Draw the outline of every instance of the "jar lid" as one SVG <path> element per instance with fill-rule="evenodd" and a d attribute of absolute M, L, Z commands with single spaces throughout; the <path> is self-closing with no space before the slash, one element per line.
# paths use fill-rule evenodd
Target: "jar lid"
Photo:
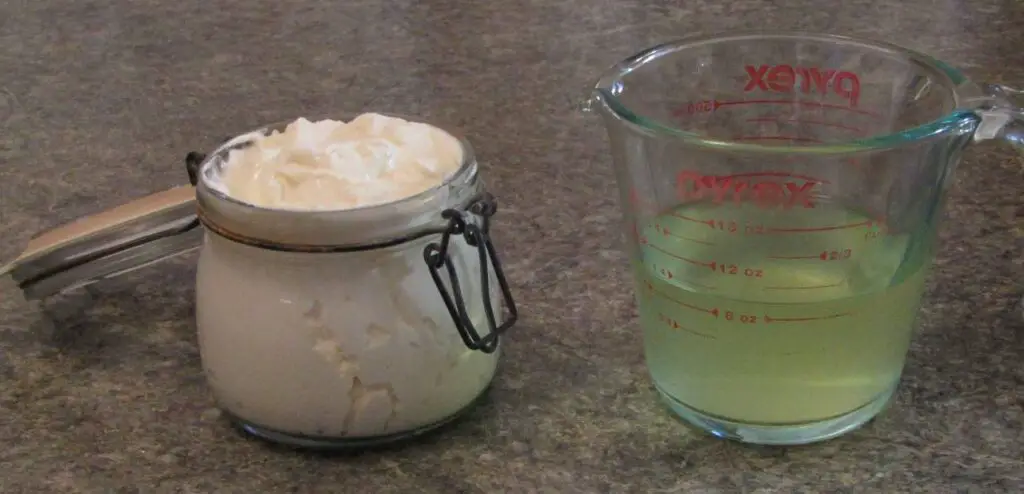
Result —
<path fill-rule="evenodd" d="M 0 276 L 9 273 L 28 299 L 40 299 L 132 271 L 156 262 L 194 250 L 200 246 L 205 231 L 263 248 L 317 252 L 377 248 L 428 234 L 441 234 L 449 223 L 439 212 L 449 208 L 464 209 L 474 200 L 483 185 L 478 181 L 477 164 L 469 144 L 455 133 L 463 147 L 463 166 L 443 183 L 414 196 L 391 203 L 349 210 L 315 212 L 266 209 L 237 201 L 211 186 L 231 151 L 250 145 L 255 139 L 286 126 L 288 122 L 281 122 L 228 139 L 208 155 L 190 152 L 185 161 L 191 186 L 175 187 L 73 222 L 35 236 L 18 258 L 0 269 Z"/>
<path fill-rule="evenodd" d="M 209 156 L 190 152 L 185 161 L 191 185 L 172 188 L 50 230 L 33 238 L 19 258 L 0 268 L 0 277 L 9 273 L 28 299 L 41 299 L 139 269 L 150 264 L 194 250 L 201 245 L 204 231 L 262 248 L 311 252 L 337 252 L 383 248 L 435 234 L 438 240 L 424 245 L 424 260 L 441 297 L 467 347 L 489 353 L 496 350 L 499 335 L 516 322 L 518 313 L 489 235 L 489 220 L 496 208 L 493 197 L 483 192 L 472 150 L 463 139 L 464 161 L 460 170 L 438 187 L 396 202 L 353 210 L 312 212 L 264 209 L 236 201 L 211 188 L 207 176 L 214 174 L 232 148 L 247 145 L 253 133 L 229 140 Z M 448 249 L 452 236 L 459 236 L 477 250 L 481 264 L 490 263 L 479 271 L 488 331 L 480 332 L 471 321 Z M 490 299 L 489 277 L 493 271 L 508 316 L 500 325 Z"/>
<path fill-rule="evenodd" d="M 132 271 L 158 261 L 194 250 L 201 244 L 202 232 L 196 215 L 195 188 L 191 186 L 181 186 L 159 192 L 103 212 L 82 218 L 43 233 L 33 238 L 19 257 L 0 269 L 0 276 L 9 273 L 28 299 L 40 299 Z"/>

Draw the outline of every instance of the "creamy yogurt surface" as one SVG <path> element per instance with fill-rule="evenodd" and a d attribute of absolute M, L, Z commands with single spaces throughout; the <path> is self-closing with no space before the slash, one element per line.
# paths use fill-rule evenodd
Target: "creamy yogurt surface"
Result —
<path fill-rule="evenodd" d="M 455 137 L 434 126 L 374 113 L 365 113 L 348 122 L 333 120 L 311 121 L 300 117 L 283 130 L 255 138 L 251 146 L 231 151 L 214 186 L 235 199 L 260 207 L 294 210 L 343 210 L 382 204 L 401 200 L 440 185 L 461 167 L 463 159 L 462 145 Z"/>

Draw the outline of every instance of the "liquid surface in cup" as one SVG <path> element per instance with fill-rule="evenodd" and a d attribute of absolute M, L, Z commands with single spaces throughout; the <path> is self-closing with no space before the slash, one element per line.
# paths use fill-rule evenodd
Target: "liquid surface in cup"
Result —
<path fill-rule="evenodd" d="M 663 393 L 701 413 L 738 422 L 775 425 L 809 423 L 842 416 L 889 392 L 899 379 L 924 283 L 930 242 L 886 232 L 884 226 L 859 213 L 828 205 L 812 210 L 771 211 L 743 204 L 734 206 L 699 205 L 680 208 L 657 217 L 639 231 L 640 259 L 634 259 L 641 324 L 645 335 L 645 353 L 654 382 Z"/>

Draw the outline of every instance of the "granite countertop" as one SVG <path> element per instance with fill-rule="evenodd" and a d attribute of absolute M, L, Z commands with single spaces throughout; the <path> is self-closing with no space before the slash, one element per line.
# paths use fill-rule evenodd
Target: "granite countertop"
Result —
<path fill-rule="evenodd" d="M 960 168 L 901 389 L 892 407 L 863 429 L 837 440 L 809 447 L 753 448 L 709 438 L 681 426 L 658 403 L 644 368 L 627 266 L 619 247 L 617 196 L 601 124 L 573 112 L 571 103 L 604 67 L 644 47 L 684 34 L 759 27 L 832 31 L 883 38 L 930 53 L 961 67 L 976 80 L 1024 84 L 1024 4 L 999 0 L 722 2 L 604 1 L 457 2 L 453 0 L 320 2 L 112 0 L 0 2 L 0 260 L 14 257 L 34 232 L 184 181 L 184 152 L 208 149 L 223 137 L 267 122 L 346 109 L 392 111 L 452 122 L 465 130 L 477 148 L 489 186 L 502 201 L 496 232 L 523 316 L 507 341 L 501 373 L 487 403 L 447 432 L 396 450 L 343 457 L 290 452 L 242 437 L 220 417 L 204 383 L 192 320 L 194 256 L 159 264 L 98 290 L 91 305 L 56 329 L 44 322 L 38 304 L 25 302 L 9 281 L 0 282 L 0 493 L 67 493 L 420 493 L 531 492 L 574 493 L 1019 492 L 1024 490 L 1024 325 L 1016 301 L 1022 294 L 1022 159 L 1004 146 L 988 143 L 969 150 Z"/>

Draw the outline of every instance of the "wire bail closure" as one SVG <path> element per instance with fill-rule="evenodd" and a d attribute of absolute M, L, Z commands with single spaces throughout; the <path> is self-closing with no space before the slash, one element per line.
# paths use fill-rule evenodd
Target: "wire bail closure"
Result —
<path fill-rule="evenodd" d="M 496 251 L 489 237 L 490 219 L 497 211 L 497 203 L 492 194 L 484 192 L 470 202 L 465 211 L 450 208 L 442 211 L 441 217 L 449 222 L 443 229 L 429 229 L 413 235 L 382 243 L 349 247 L 313 248 L 279 246 L 240 237 L 217 229 L 215 225 L 204 224 L 210 229 L 230 240 L 270 250 L 317 252 L 338 252 L 372 250 L 408 242 L 427 235 L 441 234 L 440 242 L 429 243 L 424 249 L 423 254 L 431 276 L 460 336 L 469 349 L 492 353 L 497 349 L 499 336 L 515 324 L 518 318 L 518 312 Z M 488 333 L 482 336 L 470 319 L 459 278 L 448 251 L 453 236 L 461 236 L 468 246 L 475 247 L 478 254 L 480 270 L 480 284 Z M 495 309 L 491 302 L 491 269 L 493 269 L 508 316 L 501 324 L 497 324 Z M 186 158 L 186 168 L 191 183 L 197 186 L 200 166 L 207 156 L 197 152 L 190 152 Z M 441 274 L 442 267 L 446 273 L 452 290 L 447 288 Z M 185 229 L 191 229 L 200 224 L 201 219 L 197 219 Z M 479 225 L 466 214 L 471 213 L 479 218 Z"/>
<path fill-rule="evenodd" d="M 468 348 L 492 354 L 497 348 L 499 336 L 511 327 L 518 320 L 518 313 L 499 259 L 489 236 L 490 218 L 495 214 L 497 207 L 496 201 L 492 195 L 485 192 L 467 207 L 467 212 L 451 209 L 444 210 L 441 216 L 449 222 L 439 242 L 430 243 L 424 249 L 424 258 L 434 282 L 451 316 L 457 330 Z M 462 236 L 467 245 L 475 247 L 479 258 L 481 291 L 488 332 L 483 337 L 470 319 L 457 273 L 448 252 L 452 236 Z M 491 268 L 499 285 L 504 304 L 508 311 L 508 317 L 501 324 L 497 323 L 494 308 L 491 303 L 490 276 Z M 442 267 L 447 274 L 451 290 L 446 287 L 441 275 Z M 468 211 L 481 219 L 479 225 L 466 216 Z"/>

